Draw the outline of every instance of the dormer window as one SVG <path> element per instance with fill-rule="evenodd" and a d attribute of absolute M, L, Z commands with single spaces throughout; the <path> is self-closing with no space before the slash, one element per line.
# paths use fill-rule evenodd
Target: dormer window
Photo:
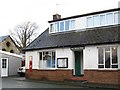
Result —
<path fill-rule="evenodd" d="M 75 30 L 75 20 L 71 19 L 73 20 L 70 20 L 58 21 L 54 23 L 50 24 L 50 31 L 51 33 L 60 32 L 66 31 Z"/>
<path fill-rule="evenodd" d="M 65 21 L 65 30 L 68 31 L 69 29 L 69 20 Z"/>
<path fill-rule="evenodd" d="M 64 21 L 63 21 L 61 22 L 60 23 L 60 32 L 64 31 Z"/>

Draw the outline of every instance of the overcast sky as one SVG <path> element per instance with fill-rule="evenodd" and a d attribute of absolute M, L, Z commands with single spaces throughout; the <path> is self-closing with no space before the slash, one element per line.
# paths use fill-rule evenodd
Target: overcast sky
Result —
<path fill-rule="evenodd" d="M 56 13 L 62 14 L 60 15 L 63 17 L 67 17 L 71 16 L 78 15 L 91 12 L 98 11 L 115 8 L 118 8 L 118 4 L 119 0 L 0 0 L 0 36 L 4 35 L 8 35 L 10 30 L 13 30 L 15 26 L 24 22 L 26 22 L 28 21 L 37 23 L 39 26 L 39 28 L 38 33 L 40 34 L 42 32 L 49 26 L 48 21 L 51 20 L 52 20 L 52 15 Z M 58 5 L 56 10 L 56 4 L 60 4 Z"/>

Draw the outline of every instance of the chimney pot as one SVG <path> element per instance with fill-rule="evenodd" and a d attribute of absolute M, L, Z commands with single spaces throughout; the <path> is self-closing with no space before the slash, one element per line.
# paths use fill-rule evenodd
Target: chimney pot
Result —
<path fill-rule="evenodd" d="M 53 16 L 53 20 L 56 20 L 61 19 L 61 15 L 57 14 L 56 14 L 54 15 Z"/>

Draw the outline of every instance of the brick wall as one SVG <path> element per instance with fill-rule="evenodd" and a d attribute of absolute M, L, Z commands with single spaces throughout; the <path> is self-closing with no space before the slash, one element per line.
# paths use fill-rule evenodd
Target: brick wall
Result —
<path fill-rule="evenodd" d="M 26 73 L 26 78 L 30 79 L 34 79 L 45 80 L 58 81 L 64 81 L 64 79 L 68 79 L 72 77 L 73 73 L 72 70 L 32 70 L 32 72 L 28 72 L 30 71 L 28 69 Z"/>
<path fill-rule="evenodd" d="M 120 82 L 120 69 L 119 71 L 117 70 L 85 70 L 84 73 L 84 77 L 89 81 L 87 82 L 96 83 L 109 84 L 119 84 Z"/>

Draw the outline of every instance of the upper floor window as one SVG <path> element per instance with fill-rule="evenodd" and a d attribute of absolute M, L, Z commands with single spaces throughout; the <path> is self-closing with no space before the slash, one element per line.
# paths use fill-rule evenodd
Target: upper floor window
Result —
<path fill-rule="evenodd" d="M 115 13 L 114 14 L 114 23 L 118 23 L 118 12 L 117 12 Z"/>
<path fill-rule="evenodd" d="M 113 24 L 113 13 L 107 13 L 106 16 L 106 24 Z"/>
<path fill-rule="evenodd" d="M 93 18 L 91 17 L 87 17 L 87 27 L 92 27 L 93 25 Z"/>
<path fill-rule="evenodd" d="M 68 19 L 66 22 L 65 20 L 65 29 L 66 31 L 69 30 L 69 25 L 70 23 Z"/>
<path fill-rule="evenodd" d="M 50 27 L 50 32 L 54 32 L 55 31 L 54 28 L 54 24 L 51 24 Z"/>
<path fill-rule="evenodd" d="M 96 26 L 100 24 L 100 22 L 99 15 L 95 15 L 94 17 L 93 15 L 93 22 L 94 26 Z"/>
<path fill-rule="evenodd" d="M 55 24 L 55 31 L 59 31 L 59 22 L 58 22 L 56 23 Z"/>
<path fill-rule="evenodd" d="M 74 30 L 75 28 L 75 20 L 67 20 L 63 21 L 60 21 L 50 24 L 50 32 L 60 32 Z"/>
<path fill-rule="evenodd" d="M 63 21 L 61 22 L 60 23 L 60 31 L 64 31 L 64 21 Z"/>
<path fill-rule="evenodd" d="M 96 14 L 98 15 L 88 16 L 86 19 L 86 26 L 91 28 L 92 27 L 104 26 L 109 25 L 118 24 L 118 12 L 110 12 L 110 13 Z"/>
<path fill-rule="evenodd" d="M 104 15 L 100 15 L 100 25 L 105 25 L 105 15 L 103 14 Z"/>
<path fill-rule="evenodd" d="M 114 68 L 118 68 L 118 60 L 117 56 L 118 58 L 117 51 L 117 47 L 105 47 L 103 48 L 99 48 L 98 51 L 98 68 L 104 68 L 102 69 L 107 68 L 107 69 Z"/>
<path fill-rule="evenodd" d="M 70 29 L 75 29 L 75 20 L 71 20 L 70 23 Z"/>

